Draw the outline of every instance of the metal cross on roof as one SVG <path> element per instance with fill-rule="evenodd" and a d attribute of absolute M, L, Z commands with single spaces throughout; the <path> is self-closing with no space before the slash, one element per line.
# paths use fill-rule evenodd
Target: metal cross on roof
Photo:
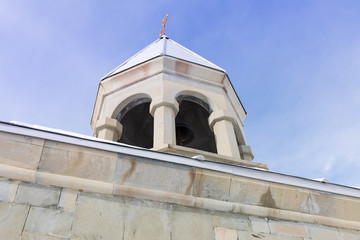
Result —
<path fill-rule="evenodd" d="M 160 37 L 161 37 L 166 34 L 164 33 L 166 32 L 165 29 L 165 25 L 168 18 L 168 14 L 165 15 L 167 16 L 163 19 L 162 24 L 162 29 L 160 33 Z"/>

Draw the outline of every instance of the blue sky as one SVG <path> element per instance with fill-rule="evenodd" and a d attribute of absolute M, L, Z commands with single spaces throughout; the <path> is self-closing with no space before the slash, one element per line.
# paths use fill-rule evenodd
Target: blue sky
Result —
<path fill-rule="evenodd" d="M 248 113 L 245 123 L 245 132 L 248 142 L 255 154 L 254 161 L 269 164 L 270 170 L 308 178 L 326 177 L 331 182 L 360 187 L 360 1 L 305 0 L 301 1 L 277 0 L 196 1 L 190 0 L 177 1 L 135 0 L 131 1 L 27 0 L 0 0 L 0 119 L 4 121 L 15 120 L 90 135 L 92 131 L 89 125 L 100 78 L 134 54 L 158 38 L 163 17 L 168 13 L 167 36 L 226 70 Z"/>

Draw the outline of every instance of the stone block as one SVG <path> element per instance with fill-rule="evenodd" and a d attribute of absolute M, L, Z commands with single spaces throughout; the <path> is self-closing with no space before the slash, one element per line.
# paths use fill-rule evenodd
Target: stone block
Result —
<path fill-rule="evenodd" d="M 330 240 L 339 240 L 341 239 L 338 231 L 336 228 L 320 226 L 321 225 L 308 225 L 307 228 L 309 233 L 312 240 L 325 240 L 323 239 Z"/>
<path fill-rule="evenodd" d="M 230 201 L 229 192 L 231 175 L 203 169 L 196 169 L 195 176 L 193 195 L 196 197 L 210 198 L 213 199 L 225 201 Z"/>
<path fill-rule="evenodd" d="M 68 211 L 73 211 L 75 208 L 76 201 L 78 196 L 78 191 L 67 188 L 63 188 L 61 191 L 61 193 L 59 202 L 58 207 Z"/>
<path fill-rule="evenodd" d="M 306 237 L 310 237 L 308 233 L 305 225 L 301 223 L 290 222 L 282 221 L 277 221 L 271 220 L 270 219 L 269 224 L 271 231 L 271 233 L 275 234 L 293 236 Z"/>
<path fill-rule="evenodd" d="M 213 215 L 213 226 L 218 227 L 229 229 L 242 230 L 250 230 L 250 222 L 247 216 L 244 216 L 239 214 L 235 214 L 227 212 L 214 212 Z"/>
<path fill-rule="evenodd" d="M 49 141 L 46 141 L 39 167 L 39 171 L 44 172 L 70 176 L 108 182 L 112 182 L 114 174 L 116 162 L 116 158 L 114 153 L 68 144 Z"/>
<path fill-rule="evenodd" d="M 81 193 L 78 197 L 72 230 L 71 240 L 94 239 L 101 239 L 112 240 L 123 239 L 124 221 L 124 202 L 122 198 L 92 194 L 85 193 Z"/>
<path fill-rule="evenodd" d="M 250 219 L 252 231 L 258 233 L 270 233 L 270 229 L 268 224 L 268 220 L 263 218 L 259 218 L 251 216 L 248 218 Z"/>
<path fill-rule="evenodd" d="M 53 148 L 55 149 L 68 151 L 72 152 L 87 153 L 97 155 L 105 156 L 111 158 L 117 158 L 118 154 L 118 153 L 105 150 L 95 149 L 97 148 L 86 147 L 78 145 L 60 142 L 53 141 L 49 140 L 46 140 L 44 144 L 44 147 Z"/>
<path fill-rule="evenodd" d="M 131 159 L 131 160 L 119 158 L 117 164 L 115 176 L 115 183 L 123 185 L 140 187 L 163 191 L 188 195 L 191 195 L 194 181 L 194 171 L 190 167 L 152 160 L 140 159 Z"/>
<path fill-rule="evenodd" d="M 197 209 L 193 208 L 189 208 L 177 206 L 173 206 L 172 231 L 172 240 L 195 239 L 213 239 L 214 237 L 212 221 L 212 216 L 211 212 Z"/>
<path fill-rule="evenodd" d="M 282 184 L 274 183 L 270 183 L 270 190 L 268 198 L 272 198 L 274 202 L 274 206 L 269 205 L 268 207 L 271 207 L 286 210 L 294 211 L 298 212 L 309 213 L 308 201 L 309 197 L 310 191 L 305 189 Z"/>
<path fill-rule="evenodd" d="M 66 240 L 69 238 L 58 237 L 45 235 L 33 233 L 23 232 L 21 238 L 21 240 Z"/>
<path fill-rule="evenodd" d="M 37 207 L 31 207 L 25 226 L 24 230 L 25 232 L 43 234 L 41 235 L 46 235 L 58 237 L 69 238 L 70 236 L 70 232 L 73 220 L 73 213 L 65 211 L 54 209 L 45 208 Z"/>
<path fill-rule="evenodd" d="M 340 237 L 341 235 L 341 240 L 360 240 L 360 231 L 351 230 L 339 229 Z"/>
<path fill-rule="evenodd" d="M 41 207 L 48 206 L 57 205 L 58 203 L 60 192 L 60 188 L 52 187 L 49 186 L 30 183 L 20 183 L 17 192 L 15 199 L 16 204 L 17 203 L 28 204 L 35 206 L 43 206 Z"/>
<path fill-rule="evenodd" d="M 229 229 L 225 228 L 216 227 L 214 228 L 215 234 L 215 240 L 237 240 L 237 231 L 233 229 Z"/>
<path fill-rule="evenodd" d="M 15 239 L 19 239 L 25 223 L 29 210 L 29 206 L 23 205 L 17 205 L 13 203 L 6 203 L 0 202 L 0 239 L 8 240 Z"/>
<path fill-rule="evenodd" d="M 157 203 L 132 199 L 127 199 L 125 207 L 126 205 L 125 217 L 126 215 L 125 224 L 124 239 L 133 240 L 140 240 L 144 239 L 151 240 L 170 240 L 171 224 L 171 212 L 169 209 L 170 206 L 166 204 Z"/>
<path fill-rule="evenodd" d="M 2 132 L 0 132 L 0 150 L 1 154 L 0 159 L 0 163 L 2 164 L 14 166 L 28 169 L 35 170 L 38 168 L 39 163 L 43 147 L 44 141 L 43 139 L 34 138 L 26 136 L 19 135 Z"/>
<path fill-rule="evenodd" d="M 347 220 L 360 222 L 360 214 L 354 214 L 354 212 L 360 212 L 360 199 L 355 198 L 322 192 L 311 191 L 309 201 L 310 213 L 313 214 L 331 217 Z"/>
<path fill-rule="evenodd" d="M 0 201 L 7 202 L 13 202 L 15 197 L 16 192 L 18 188 L 19 182 L 13 181 L 0 180 Z"/>
<path fill-rule="evenodd" d="M 277 235 L 273 234 L 259 233 L 249 232 L 243 231 L 239 231 L 238 234 L 238 239 L 241 240 L 257 240 L 261 239 L 268 240 L 304 240 L 304 238 L 296 236 Z"/>
<path fill-rule="evenodd" d="M 269 190 L 269 182 L 252 179 L 248 178 L 233 176 L 232 178 L 230 190 L 230 201 L 232 202 L 243 203 L 252 205 L 265 206 L 267 201 L 271 203 L 271 201 L 267 198 L 267 194 Z"/>

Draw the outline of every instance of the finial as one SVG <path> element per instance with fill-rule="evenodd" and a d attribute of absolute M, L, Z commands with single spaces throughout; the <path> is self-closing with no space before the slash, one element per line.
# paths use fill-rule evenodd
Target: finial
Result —
<path fill-rule="evenodd" d="M 160 39 L 164 34 L 165 36 L 165 31 L 166 33 L 165 29 L 165 25 L 168 18 L 168 14 L 165 15 L 167 16 L 163 19 L 162 24 L 162 29 L 160 33 Z"/>

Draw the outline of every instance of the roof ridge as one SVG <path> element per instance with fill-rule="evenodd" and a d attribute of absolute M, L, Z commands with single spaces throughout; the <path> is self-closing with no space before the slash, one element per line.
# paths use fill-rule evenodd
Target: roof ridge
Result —
<path fill-rule="evenodd" d="M 154 44 L 162 39 L 162 37 L 158 39 L 157 39 L 150 44 L 145 47 L 133 55 L 122 63 L 107 74 L 103 77 L 101 78 L 102 80 L 112 75 L 115 71 L 123 66 L 131 60 L 135 58 L 135 57 L 139 55 Z"/>
<path fill-rule="evenodd" d="M 192 54 L 199 58 L 200 58 L 209 64 L 212 65 L 220 70 L 221 70 L 225 72 L 226 72 L 225 70 L 213 63 L 203 57 L 198 54 L 197 54 L 189 49 L 183 46 L 175 41 L 171 39 L 167 39 L 172 42 L 178 46 L 182 48 Z"/>

